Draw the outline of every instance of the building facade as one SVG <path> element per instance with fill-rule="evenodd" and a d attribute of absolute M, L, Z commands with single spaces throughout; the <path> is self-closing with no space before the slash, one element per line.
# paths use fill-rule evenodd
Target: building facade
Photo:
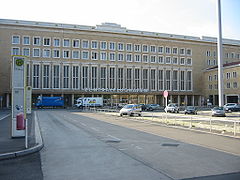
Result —
<path fill-rule="evenodd" d="M 156 103 L 164 106 L 163 90 L 169 91 L 169 102 L 177 103 L 180 105 L 193 105 L 198 106 L 203 105 L 208 97 L 204 93 L 203 81 L 205 80 L 202 70 L 217 65 L 217 55 L 216 38 L 206 37 L 196 37 L 130 30 L 119 25 L 111 23 L 105 23 L 95 26 L 87 26 L 64 24 L 39 22 L 12 20 L 1 19 L 0 25 L 0 94 L 3 98 L 3 105 L 7 107 L 11 106 L 11 66 L 12 56 L 17 55 L 27 56 L 27 84 L 33 87 L 33 102 L 39 95 L 48 96 L 63 96 L 65 100 L 65 104 L 71 106 L 76 98 L 84 96 L 103 97 L 105 104 L 132 103 Z M 224 45 L 225 63 L 235 62 L 240 60 L 240 41 L 234 40 L 224 40 Z"/>

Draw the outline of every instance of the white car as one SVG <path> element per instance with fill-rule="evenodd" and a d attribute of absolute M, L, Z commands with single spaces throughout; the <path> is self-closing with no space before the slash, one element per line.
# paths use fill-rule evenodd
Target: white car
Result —
<path fill-rule="evenodd" d="M 141 112 L 142 110 L 140 105 L 132 104 L 127 104 L 129 105 L 125 105 L 120 111 L 120 116 L 127 115 L 132 116 L 136 114 L 139 116 L 141 116 Z"/>
<path fill-rule="evenodd" d="M 212 116 L 218 116 L 225 117 L 226 115 L 225 116 L 225 111 L 224 107 L 214 107 L 212 110 Z"/>
<path fill-rule="evenodd" d="M 231 111 L 228 109 L 233 108 L 237 106 L 237 103 L 228 103 L 226 104 L 222 107 L 226 110 L 224 111 Z"/>
<path fill-rule="evenodd" d="M 179 113 L 179 106 L 178 108 L 177 104 L 169 104 L 165 107 L 165 111 L 166 113 L 169 112 L 175 113 L 175 112 Z"/>

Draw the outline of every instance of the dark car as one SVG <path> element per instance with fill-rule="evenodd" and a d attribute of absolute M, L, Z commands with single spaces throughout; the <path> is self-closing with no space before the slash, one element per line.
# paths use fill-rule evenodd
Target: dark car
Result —
<path fill-rule="evenodd" d="M 144 104 L 139 104 L 141 107 L 142 111 L 145 111 L 146 109 L 146 105 Z"/>
<path fill-rule="evenodd" d="M 237 105 L 233 107 L 229 107 L 228 110 L 230 112 L 240 112 L 240 104 L 237 104 Z"/>
<path fill-rule="evenodd" d="M 185 110 L 184 111 L 185 114 L 197 114 L 197 111 L 195 107 L 193 106 L 187 106 Z"/>
<path fill-rule="evenodd" d="M 158 104 L 147 104 L 146 106 L 146 110 L 151 111 L 155 110 L 159 110 L 160 109 L 160 105 Z"/>

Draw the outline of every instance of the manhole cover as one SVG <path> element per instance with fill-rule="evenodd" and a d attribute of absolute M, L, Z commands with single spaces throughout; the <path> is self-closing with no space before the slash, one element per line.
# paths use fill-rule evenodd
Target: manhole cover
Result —
<path fill-rule="evenodd" d="M 163 143 L 162 146 L 176 147 L 180 145 L 179 144 L 173 143 Z"/>

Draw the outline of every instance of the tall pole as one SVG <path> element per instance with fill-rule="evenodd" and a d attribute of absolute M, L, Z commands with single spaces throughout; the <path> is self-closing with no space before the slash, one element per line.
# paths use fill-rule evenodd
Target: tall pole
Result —
<path fill-rule="evenodd" d="M 222 36 L 221 13 L 221 0 L 216 0 L 218 1 L 217 5 L 218 9 L 218 86 L 219 102 L 219 106 L 223 106 L 224 105 L 223 88 L 223 70 L 222 53 Z"/>

